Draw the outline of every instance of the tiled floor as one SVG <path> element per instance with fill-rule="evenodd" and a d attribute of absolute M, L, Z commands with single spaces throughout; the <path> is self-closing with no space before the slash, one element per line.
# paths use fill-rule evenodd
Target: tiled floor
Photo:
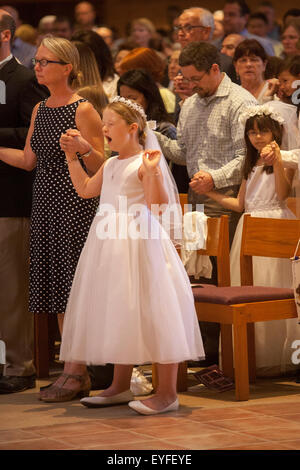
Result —
<path fill-rule="evenodd" d="M 89 409 L 84 407 L 77 401 L 58 404 L 47 404 L 37 400 L 37 389 L 11 395 L 0 395 L 0 450 L 60 450 L 64 449 L 149 450 L 206 449 L 251 450 L 289 450 L 300 449 L 300 384 L 296 384 L 293 379 L 267 380 L 260 379 L 251 389 L 251 399 L 246 402 L 236 402 L 233 391 L 222 393 L 213 392 L 200 385 L 192 385 L 187 392 L 179 395 L 181 405 L 179 411 L 163 415 L 146 417 L 137 415 L 125 405 L 99 409 Z M 47 381 L 38 381 L 38 387 L 47 383 Z"/>

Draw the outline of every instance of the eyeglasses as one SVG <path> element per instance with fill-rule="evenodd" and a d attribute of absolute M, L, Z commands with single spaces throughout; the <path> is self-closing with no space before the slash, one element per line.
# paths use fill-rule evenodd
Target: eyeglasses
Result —
<path fill-rule="evenodd" d="M 201 77 L 195 77 L 187 78 L 183 77 L 183 82 L 187 83 L 191 83 L 198 84 L 202 81 L 203 77 L 208 73 L 206 72 L 204 72 Z"/>
<path fill-rule="evenodd" d="M 54 63 L 64 65 L 68 65 L 64 62 L 60 61 L 55 61 L 44 59 L 40 59 L 32 58 L 32 62 L 34 66 L 38 64 L 42 67 L 46 67 L 49 63 Z"/>
<path fill-rule="evenodd" d="M 268 130 L 259 131 L 250 130 L 248 131 L 247 132 L 248 137 L 257 137 L 259 135 L 263 137 L 264 137 L 270 133 L 272 131 Z"/>
<path fill-rule="evenodd" d="M 195 25 L 195 26 L 187 24 L 187 25 L 180 26 L 176 26 L 173 28 L 176 33 L 180 32 L 181 31 L 185 33 L 190 33 L 193 29 L 197 28 L 201 28 L 205 29 L 207 28 L 201 25 Z"/>

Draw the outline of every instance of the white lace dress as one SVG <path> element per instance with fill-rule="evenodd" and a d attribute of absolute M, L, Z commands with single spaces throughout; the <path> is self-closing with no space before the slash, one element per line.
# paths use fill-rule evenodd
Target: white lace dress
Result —
<path fill-rule="evenodd" d="M 284 320 L 255 323 L 255 339 L 257 374 L 262 376 L 282 374 L 293 368 L 291 361 L 293 350 L 291 346 L 293 341 L 300 338 L 300 328 L 297 319 Z M 275 191 L 275 174 L 268 174 L 263 170 L 263 166 L 256 166 L 249 177 L 246 184 L 245 205 L 245 212 L 256 217 L 295 219 L 294 214 L 289 210 L 284 202 L 280 202 Z M 275 258 L 253 257 L 253 266 L 254 285 L 276 287 L 292 287 L 292 273 L 290 260 Z M 243 220 L 242 215 L 237 227 L 230 254 L 231 285 L 240 285 L 240 268 L 239 261 Z"/>

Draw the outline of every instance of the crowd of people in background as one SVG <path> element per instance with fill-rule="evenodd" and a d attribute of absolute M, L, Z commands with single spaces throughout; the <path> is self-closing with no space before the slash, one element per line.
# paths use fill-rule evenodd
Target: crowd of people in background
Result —
<path fill-rule="evenodd" d="M 30 196 L 21 211 L 13 206 L 1 207 L 0 220 L 1 230 L 14 231 L 15 227 L 8 228 L 7 218 L 27 220 L 26 225 L 18 228 L 22 239 L 28 239 L 30 213 L 31 217 L 31 247 L 30 312 L 64 314 L 77 262 L 98 204 L 97 197 L 86 202 L 76 194 L 70 181 L 60 136 L 67 131 L 65 122 L 79 134 L 65 134 L 65 142 L 72 142 L 72 149 L 81 155 L 83 168 L 90 174 L 96 173 L 100 165 L 114 154 L 101 130 L 101 121 L 105 107 L 118 96 L 137 103 L 151 120 L 156 121 L 156 136 L 176 182 L 179 193 L 187 193 L 190 205 L 203 204 L 206 215 L 212 216 L 229 215 L 230 241 L 232 243 L 240 215 L 233 202 L 252 175 L 251 171 L 245 176 L 241 166 L 246 154 L 247 136 L 252 135 L 254 149 L 262 148 L 254 140 L 268 132 L 258 120 L 252 123 L 246 132 L 239 119 L 249 106 L 274 106 L 273 111 L 260 111 L 271 114 L 277 123 L 277 113 L 287 116 L 272 163 L 268 167 L 273 176 L 279 174 L 286 189 L 281 199 L 274 188 L 272 195 L 280 206 L 289 194 L 297 195 L 297 173 L 289 172 L 286 181 L 279 146 L 287 152 L 285 158 L 296 169 L 295 155 L 288 152 L 300 148 L 299 100 L 293 99 L 300 82 L 300 9 L 290 9 L 279 19 L 271 1 L 262 1 L 253 12 L 244 0 L 225 0 L 223 9 L 213 12 L 200 6 L 184 9 L 169 6 L 170 29 L 159 29 L 150 18 L 134 18 L 128 25 L 126 35 L 120 35 L 115 26 L 98 22 L 95 7 L 89 2 L 79 2 L 70 16 L 48 15 L 40 19 L 38 25 L 23 24 L 21 12 L 8 5 L 0 8 L 0 79 L 10 83 L 5 71 L 8 66 L 22 77 L 18 96 L 13 95 L 11 84 L 7 86 L 7 96 L 19 110 L 24 106 L 20 119 L 16 112 L 12 118 L 0 118 L 0 146 L 10 150 L 0 149 L 0 179 L 5 181 L 5 193 L 14 194 L 17 208 L 24 192 L 31 190 L 32 180 L 27 171 L 37 167 L 32 203 Z M 25 281 L 20 288 L 20 310 L 13 323 L 6 322 L 14 303 L 12 299 L 0 321 L 0 335 L 6 340 L 8 360 L 6 375 L 0 379 L 0 393 L 10 393 L 34 387 L 35 372 L 32 359 L 32 325 L 26 309 L 27 295 Z M 64 401 L 74 398 L 89 387 L 86 368 L 66 363 L 64 374 L 51 389 L 40 392 L 43 401 Z M 219 324 L 200 324 L 206 357 L 206 365 L 218 363 Z M 273 361 L 272 354 L 268 354 L 266 363 L 261 359 L 262 368 L 269 368 L 269 373 L 282 373 L 288 371 L 288 365 Z M 18 279 L 17 271 L 23 272 L 29 249 L 28 243 L 23 248 L 23 259 L 13 260 L 10 279 Z M 51 186 L 45 168 L 51 168 L 51 154 L 56 156 L 55 165 L 61 179 Z M 22 346 L 11 330 L 21 331 L 26 318 L 26 344 Z M 72 230 L 80 231 L 76 247 L 70 250 Z M 49 63 L 71 67 L 63 74 L 63 67 L 50 74 Z M 69 259 L 67 268 L 58 263 L 67 249 Z M 57 247 L 56 230 L 62 233 L 63 241 Z M 2 287 L 7 276 L 1 266 L 0 277 Z M 217 279 L 216 266 L 213 266 L 212 283 Z M 243 209 L 247 206 L 247 197 L 243 192 Z M 254 166 L 263 163 L 256 154 Z M 14 250 L 16 241 L 12 241 L 7 250 Z M 40 261 L 51 258 L 50 267 Z M 46 198 L 42 195 L 47 185 L 49 194 Z M 40 227 L 50 228 L 46 236 Z M 25 85 L 29 86 L 30 94 L 24 93 Z M 270 182 L 269 174 L 261 177 Z M 265 144 L 273 142 L 273 135 Z M 16 181 L 23 183 L 16 189 Z M 287 341 L 283 333 L 282 345 Z"/>

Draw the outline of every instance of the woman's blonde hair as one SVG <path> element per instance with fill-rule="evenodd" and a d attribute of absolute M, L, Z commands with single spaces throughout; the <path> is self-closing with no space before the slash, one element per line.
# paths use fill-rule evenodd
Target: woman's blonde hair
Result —
<path fill-rule="evenodd" d="M 72 42 L 66 39 L 51 36 L 47 36 L 42 40 L 41 44 L 54 54 L 58 59 L 66 64 L 72 64 L 72 69 L 68 79 L 68 82 L 71 87 L 74 88 L 74 81 L 80 77 L 80 59 L 78 50 Z"/>
<path fill-rule="evenodd" d="M 106 109 L 110 109 L 119 114 L 124 121 L 129 125 L 136 123 L 138 124 L 138 136 L 139 142 L 144 148 L 146 137 L 145 131 L 146 125 L 146 121 L 140 113 L 134 109 L 121 102 L 112 102 L 107 105 Z"/>

